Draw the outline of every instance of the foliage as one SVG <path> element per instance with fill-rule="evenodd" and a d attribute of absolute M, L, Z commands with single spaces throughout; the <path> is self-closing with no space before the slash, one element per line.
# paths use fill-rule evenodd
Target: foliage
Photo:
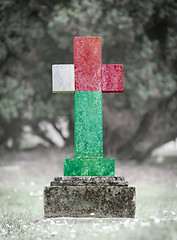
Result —
<path fill-rule="evenodd" d="M 154 108 L 164 99 L 172 95 L 176 88 L 177 76 L 176 66 L 177 48 L 176 24 L 177 20 L 177 4 L 175 0 L 168 1 L 164 0 L 140 1 L 126 0 L 122 1 L 108 0 L 89 0 L 57 1 L 29 0 L 25 1 L 19 0 L 1 1 L 0 6 L 0 61 L 1 65 L 0 82 L 0 143 L 5 146 L 10 136 L 17 143 L 22 130 L 22 126 L 27 123 L 35 128 L 41 120 L 46 120 L 56 125 L 57 116 L 66 116 L 71 122 L 73 108 L 72 95 L 66 94 L 51 94 L 51 63 L 72 63 L 73 40 L 74 36 L 101 36 L 103 45 L 103 63 L 124 63 L 124 83 L 125 94 L 119 97 L 115 94 L 104 95 L 105 104 L 116 111 L 127 109 L 132 113 L 136 115 L 139 122 L 142 117 Z M 18 129 L 14 135 L 12 131 L 13 127 Z M 104 127 L 109 129 L 109 124 Z M 20 120 L 21 126 L 17 126 Z"/>

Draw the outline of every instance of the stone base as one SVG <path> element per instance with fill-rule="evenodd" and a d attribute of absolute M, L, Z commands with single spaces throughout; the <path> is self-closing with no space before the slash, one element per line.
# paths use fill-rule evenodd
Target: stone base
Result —
<path fill-rule="evenodd" d="M 64 176 L 115 176 L 115 159 L 110 159 L 98 158 L 96 159 L 90 158 L 86 159 L 65 159 L 64 162 Z"/>
<path fill-rule="evenodd" d="M 133 218 L 135 215 L 135 187 L 128 187 L 128 182 L 122 177 L 57 177 L 52 181 L 50 186 L 46 186 L 44 190 L 44 214 L 46 218 L 63 217 L 87 217 L 110 218 Z"/>

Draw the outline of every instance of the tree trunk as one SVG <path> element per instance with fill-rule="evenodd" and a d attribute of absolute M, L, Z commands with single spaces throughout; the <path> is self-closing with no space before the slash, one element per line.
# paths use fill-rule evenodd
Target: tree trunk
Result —
<path fill-rule="evenodd" d="M 117 113 L 117 117 L 121 117 L 122 123 L 120 123 L 120 118 L 118 121 L 118 125 L 111 123 L 111 121 L 107 121 L 105 125 L 106 132 L 104 140 L 104 146 L 106 150 L 106 153 L 111 153 L 116 155 L 119 160 L 124 160 L 135 159 L 140 162 L 146 159 L 149 155 L 153 149 L 171 140 L 176 138 L 177 134 L 177 126 L 176 122 L 177 116 L 177 90 L 170 96 L 164 99 L 155 106 L 149 111 L 141 117 L 137 117 L 130 111 L 127 112 L 123 110 Z M 116 119 L 116 112 L 112 111 L 107 108 L 105 111 L 106 118 L 111 119 Z M 110 147 L 111 151 L 108 151 Z"/>

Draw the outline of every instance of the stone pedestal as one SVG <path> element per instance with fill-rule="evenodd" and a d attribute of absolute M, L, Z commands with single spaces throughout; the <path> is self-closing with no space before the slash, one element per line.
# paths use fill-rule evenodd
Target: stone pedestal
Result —
<path fill-rule="evenodd" d="M 128 187 L 128 182 L 122 177 L 70 177 L 63 176 L 65 177 L 55 177 L 50 186 L 46 186 L 44 190 L 44 213 L 45 217 L 49 218 L 58 217 L 79 217 L 118 218 L 133 218 L 135 215 L 135 187 Z"/>

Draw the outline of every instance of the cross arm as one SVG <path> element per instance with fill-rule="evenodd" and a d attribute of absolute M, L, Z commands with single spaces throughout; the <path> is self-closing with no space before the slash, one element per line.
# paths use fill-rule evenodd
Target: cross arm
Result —
<path fill-rule="evenodd" d="M 60 92 L 64 92 L 73 93 L 75 90 L 75 82 L 74 69 L 74 65 L 72 64 L 54 64 L 56 65 L 52 65 L 52 91 L 55 93 Z"/>
<path fill-rule="evenodd" d="M 103 64 L 102 67 L 102 92 L 122 92 L 123 90 L 123 65 L 119 64 Z"/>

